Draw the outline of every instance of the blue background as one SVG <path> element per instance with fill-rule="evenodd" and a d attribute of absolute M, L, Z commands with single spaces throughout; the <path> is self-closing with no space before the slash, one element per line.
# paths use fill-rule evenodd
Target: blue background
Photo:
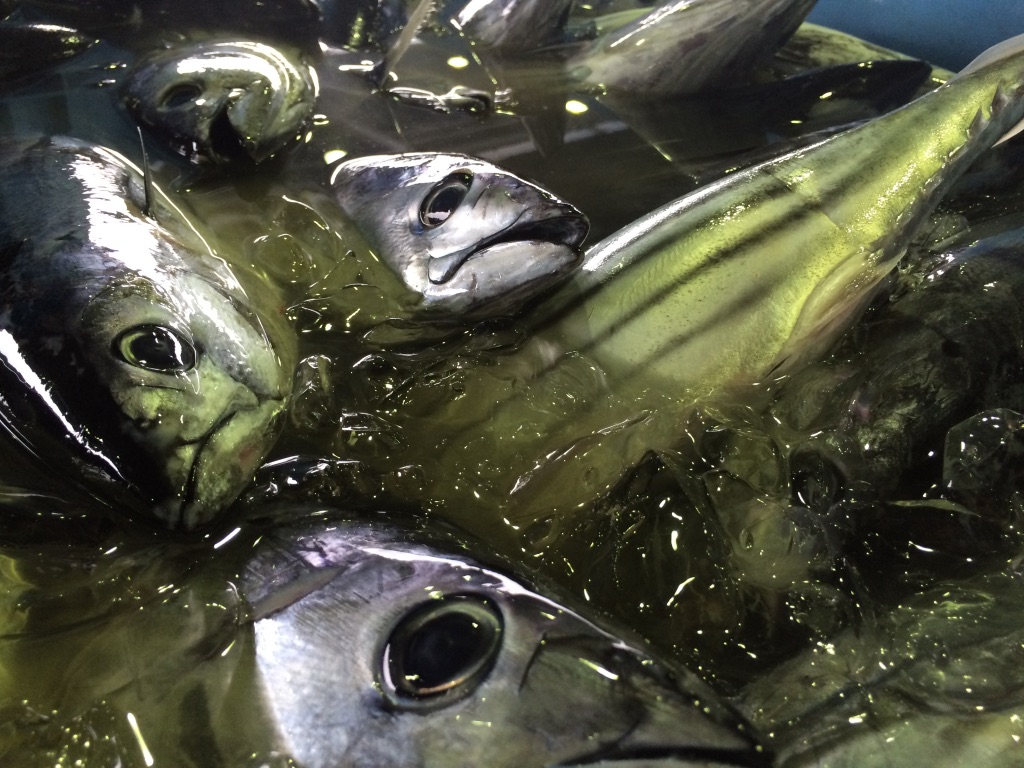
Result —
<path fill-rule="evenodd" d="M 929 61 L 952 70 L 958 70 L 986 48 L 1006 38 L 1024 33 L 1024 0 L 820 0 L 807 20 L 853 34 L 868 40 Z"/>

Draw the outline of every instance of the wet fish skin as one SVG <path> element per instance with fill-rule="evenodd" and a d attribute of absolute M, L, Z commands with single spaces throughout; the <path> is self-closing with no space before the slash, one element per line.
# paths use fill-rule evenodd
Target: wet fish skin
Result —
<path fill-rule="evenodd" d="M 252 607 L 257 678 L 281 749 L 303 766 L 370 765 L 437 766 L 462 765 L 522 765 L 767 766 L 771 760 L 732 709 L 688 671 L 656 661 L 640 645 L 609 633 L 565 606 L 443 545 L 427 544 L 392 524 L 338 522 L 314 517 L 306 523 L 263 535 L 246 569 L 240 588 Z"/>
<path fill-rule="evenodd" d="M 737 380 L 756 380 L 819 355 L 846 328 L 904 252 L 917 229 L 945 193 L 972 162 L 1024 117 L 1024 53 L 1015 53 L 973 74 L 954 80 L 901 109 L 833 137 L 737 173 L 665 206 L 589 248 L 582 269 L 549 304 L 560 309 L 538 319 L 553 342 L 588 354 L 625 386 L 643 376 L 643 385 L 669 392 L 712 389 Z"/>
<path fill-rule="evenodd" d="M 582 84 L 629 94 L 658 95 L 696 93 L 747 80 L 754 66 L 770 56 L 798 27 L 817 0 L 667 0 L 639 19 L 604 33 L 570 58 L 567 64 L 570 73 Z"/>
<path fill-rule="evenodd" d="M 173 527 L 194 528 L 216 517 L 241 491 L 276 438 L 279 418 L 291 386 L 295 338 L 270 312 L 258 318 L 252 295 L 157 187 L 145 184 L 139 169 L 110 149 L 58 137 L 24 141 L 8 140 L 0 148 L 0 212 L 3 264 L 0 274 L 0 353 L 5 363 L 0 424 L 17 449 L 36 455 L 45 467 L 63 466 L 71 481 L 93 490 L 101 499 L 134 500 L 128 506 L 136 516 Z"/>
<path fill-rule="evenodd" d="M 833 399 L 823 407 L 839 416 L 834 426 L 819 425 L 824 434 L 815 441 L 814 447 L 854 482 L 869 484 L 881 498 L 891 494 L 902 483 L 931 485 L 938 482 L 939 457 L 929 454 L 952 426 L 979 411 L 999 406 L 1024 411 L 1024 391 L 1017 383 L 1024 366 L 1024 321 L 1019 298 L 1024 288 L 1024 229 L 1015 228 L 946 251 L 935 258 L 935 267 L 904 295 L 877 310 L 856 333 L 857 364 L 850 379 L 836 388 Z M 781 391 L 778 408 L 785 410 L 788 393 Z M 793 396 L 799 396 L 799 379 L 795 381 Z"/>
<path fill-rule="evenodd" d="M 556 283 L 580 262 L 582 244 L 589 226 L 581 212 L 537 186 L 487 162 L 460 155 L 440 153 L 411 153 L 394 155 L 371 155 L 340 163 L 331 172 L 331 194 L 344 213 L 357 225 L 376 253 L 401 277 L 425 315 L 462 318 L 515 313 L 526 301 Z"/>
<path fill-rule="evenodd" d="M 942 768 L 977 765 L 1009 768 L 1021 764 L 1021 746 L 1016 738 L 1024 706 L 1021 697 L 1021 593 L 1019 575 L 1007 570 L 962 581 L 948 581 L 908 598 L 859 627 L 839 633 L 752 683 L 742 694 L 743 708 L 762 729 L 773 732 L 778 768 L 880 768 L 925 764 Z"/>
<path fill-rule="evenodd" d="M 446 13 L 452 18 L 460 30 L 481 47 L 507 54 L 524 53 L 534 51 L 547 43 L 560 41 L 572 4 L 571 0 L 459 0 L 447 3 Z"/>
<path fill-rule="evenodd" d="M 83 34 L 72 28 L 58 25 L 4 19 L 0 24 L 0 82 L 5 82 L 34 74 L 50 66 L 82 53 L 96 43 L 96 39 Z"/>
<path fill-rule="evenodd" d="M 180 153 L 193 160 L 224 164 L 242 161 L 257 163 L 266 160 L 297 139 L 315 107 L 318 90 L 315 69 L 279 49 L 259 42 L 223 40 L 202 42 L 160 50 L 139 58 L 123 86 L 122 97 L 129 112 L 142 124 L 164 135 Z"/>

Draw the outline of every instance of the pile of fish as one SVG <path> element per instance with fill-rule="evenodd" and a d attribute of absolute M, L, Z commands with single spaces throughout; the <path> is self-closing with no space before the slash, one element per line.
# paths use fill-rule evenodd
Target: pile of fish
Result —
<path fill-rule="evenodd" d="M 559 1 L 499 0 L 272 0 L 244 5 L 218 0 L 10 0 L 0 3 L 0 574 L 0 710 L 4 764 L 259 766 L 511 765 L 776 766 L 876 765 L 1018 763 L 1022 470 L 1024 459 L 1024 317 L 1019 300 L 1024 217 L 1024 37 L 1007 40 L 955 75 L 804 21 L 814 0 Z"/>

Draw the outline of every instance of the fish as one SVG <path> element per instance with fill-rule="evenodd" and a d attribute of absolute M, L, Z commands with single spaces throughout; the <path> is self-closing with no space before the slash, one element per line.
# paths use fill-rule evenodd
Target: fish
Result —
<path fill-rule="evenodd" d="M 240 580 L 240 589 L 251 608 L 256 684 L 263 695 L 278 748 L 304 766 L 371 765 L 435 766 L 464 765 L 519 765 L 769 766 L 770 758 L 730 705 L 691 672 L 655 657 L 628 633 L 607 631 L 565 604 L 451 547 L 453 539 L 408 532 L 391 520 L 362 522 L 339 520 L 314 513 L 298 524 L 270 530 L 260 538 Z"/>
<path fill-rule="evenodd" d="M 649 96 L 675 95 L 713 90 L 748 78 L 755 65 L 767 59 L 797 28 L 814 6 L 816 0 L 780 0 L 735 2 L 731 0 L 664 0 L 651 9 L 631 9 L 596 19 L 590 39 L 580 40 L 579 24 L 571 25 L 572 4 L 566 0 L 545 3 L 538 0 L 462 0 L 446 4 L 442 16 L 477 48 L 507 56 L 524 56 L 562 42 L 565 69 L 573 81 L 588 88 Z"/>
<path fill-rule="evenodd" d="M 280 765 L 326 766 L 605 765 L 680 768 L 684 766 L 769 768 L 772 756 L 728 699 L 672 659 L 658 657 L 628 629 L 599 616 L 545 584 L 534 584 L 480 543 L 455 530 L 386 508 L 356 520 L 346 507 L 304 503 L 245 507 L 242 519 L 218 541 L 124 541 L 117 557 L 69 548 L 45 554 L 47 567 L 10 582 L 5 607 L 31 592 L 30 622 L 9 626 L 0 654 L 9 673 L 0 682 L 4 695 L 63 724 L 59 736 L 27 726 L 0 747 L 5 761 L 20 765 L 39 762 L 66 738 L 69 752 L 90 766 L 138 762 L 140 742 L 156 764 L 199 766 Z M 143 736 L 136 741 L 125 726 L 131 721 Z"/>
<path fill-rule="evenodd" d="M 507 53 L 518 53 L 535 50 L 549 43 L 562 40 L 562 31 L 566 25 L 573 5 L 572 0 L 465 0 L 454 3 L 449 2 L 446 11 L 460 31 L 466 35 L 477 45 L 487 49 Z"/>
<path fill-rule="evenodd" d="M 410 153 L 364 156 L 338 163 L 331 172 L 330 195 L 341 211 L 356 225 L 377 255 L 389 265 L 413 293 L 417 311 L 428 317 L 467 318 L 513 314 L 527 301 L 553 286 L 579 264 L 589 222 L 579 210 L 543 189 L 489 163 L 458 154 L 436 153 Z"/>
<path fill-rule="evenodd" d="M 393 457 L 394 467 L 418 463 L 429 481 L 421 496 L 461 525 L 529 549 L 558 550 L 559 540 L 649 452 L 672 452 L 685 438 L 686 418 L 707 398 L 749 392 L 825 356 L 886 285 L 887 278 L 942 197 L 976 160 L 1024 117 L 1024 38 L 1013 51 L 979 70 L 956 78 L 900 109 L 839 134 L 730 175 L 666 205 L 586 249 L 583 264 L 560 287 L 521 318 L 526 341 L 488 366 L 459 373 L 457 398 L 439 401 L 428 384 L 404 385 L 403 399 L 419 405 L 426 418 L 412 411 L 402 428 L 408 436 L 423 427 L 431 437 L 428 445 L 414 443 Z M 464 412 L 463 401 L 489 405 Z M 502 514 L 488 517 L 495 504 Z"/>
<path fill-rule="evenodd" d="M 1015 565 L 966 580 L 947 580 L 903 599 L 888 611 L 879 605 L 878 617 L 828 638 L 754 682 L 741 693 L 741 707 L 765 732 L 771 732 L 778 768 L 906 766 L 924 763 L 941 768 L 970 764 L 1010 767 L 1020 764 L 1019 724 L 1024 708 L 1020 693 L 1022 592 Z"/>
<path fill-rule="evenodd" d="M 97 40 L 70 27 L 60 25 L 4 19 L 0 23 L 0 82 L 8 82 L 31 75 L 82 53 L 95 44 Z"/>
<path fill-rule="evenodd" d="M 580 83 L 591 87 L 647 96 L 691 93 L 712 90 L 747 79 L 756 64 L 764 62 L 796 30 L 817 0 L 665 0 L 645 15 L 618 28 L 608 30 L 569 57 L 566 66 L 571 76 Z"/>
<path fill-rule="evenodd" d="M 88 489 L 109 509 L 122 507 L 132 518 L 174 528 L 192 529 L 211 521 L 233 502 L 277 437 L 295 363 L 294 334 L 273 312 L 258 310 L 253 303 L 275 301 L 269 289 L 239 282 L 239 273 L 207 245 L 198 229 L 138 167 L 114 150 L 68 137 L 5 139 L 0 149 L 0 360 L 0 425 L 8 443 L 46 469 L 50 484 L 57 466 L 71 484 Z M 4 477 L 16 486 L 20 477 Z"/>
<path fill-rule="evenodd" d="M 888 275 L 941 198 L 972 163 L 1024 118 L 1024 40 L 1023 36 L 987 67 L 955 79 L 900 109 L 839 134 L 736 173 L 670 203 L 588 248 L 581 268 L 538 315 L 537 332 L 567 351 L 584 352 L 602 367 L 614 384 L 672 392 L 716 389 L 737 380 L 758 381 L 820 356 L 858 316 L 882 280 Z M 921 132 L 924 122 L 935 129 Z"/>
<path fill-rule="evenodd" d="M 841 364 L 850 375 L 837 383 L 821 405 L 824 415 L 812 424 L 816 439 L 794 448 L 795 453 L 813 453 L 832 465 L 844 484 L 867 485 L 881 498 L 893 495 L 901 487 L 919 492 L 939 483 L 942 458 L 935 450 L 953 426 L 980 411 L 998 407 L 1024 410 L 1024 392 L 1019 391 L 1020 370 L 1024 369 L 1024 320 L 1017 300 L 1024 287 L 1024 228 L 1011 219 L 1011 230 L 985 236 L 982 227 L 963 234 L 968 244 L 946 249 L 928 259 L 932 266 L 899 296 L 874 310 L 853 332 L 852 364 Z M 780 390 L 775 410 L 780 417 L 804 395 L 799 375 Z"/>
<path fill-rule="evenodd" d="M 161 135 L 178 152 L 193 161 L 217 165 L 264 162 L 298 139 L 312 116 L 319 88 L 315 70 L 300 57 L 263 43 L 241 40 L 213 40 L 156 50 L 136 60 L 120 91 L 124 105 L 137 121 Z"/>

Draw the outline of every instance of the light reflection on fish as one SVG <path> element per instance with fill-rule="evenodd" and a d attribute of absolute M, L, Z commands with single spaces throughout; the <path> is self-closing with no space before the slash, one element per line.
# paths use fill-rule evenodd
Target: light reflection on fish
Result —
<path fill-rule="evenodd" d="M 311 116 L 319 90 L 314 68 L 291 58 L 281 50 L 261 43 L 244 41 L 205 41 L 156 51 L 136 61 L 122 90 L 127 109 L 143 124 L 161 133 L 187 158 L 223 163 L 245 159 L 258 164 L 296 140 Z"/>
<path fill-rule="evenodd" d="M 80 54 L 96 43 L 95 39 L 74 29 L 59 25 L 3 19 L 0 23 L 0 83 L 38 73 L 48 67 Z"/>
<path fill-rule="evenodd" d="M 629 94 L 657 95 L 695 93 L 746 80 L 756 64 L 761 62 L 794 32 L 812 8 L 816 0 L 665 0 L 652 9 L 625 12 L 597 20 L 598 35 L 592 40 L 571 46 L 564 66 L 572 79 L 586 86 Z M 446 7 L 454 27 L 481 48 L 517 56 L 532 53 L 565 37 L 572 3 L 522 0 L 471 0 Z"/>
<path fill-rule="evenodd" d="M 209 521 L 236 498 L 276 438 L 278 417 L 290 390 L 295 341 L 272 312 L 257 318 L 252 300 L 227 264 L 215 255 L 168 200 L 128 160 L 109 150 L 67 138 L 4 143 L 0 155 L 0 254 L 0 355 L 4 359 L 0 423 L 14 443 L 104 498 L 117 500 L 143 517 L 155 516 L 170 526 L 191 528 Z"/>
<path fill-rule="evenodd" d="M 1024 751 L 1018 733 L 1024 715 L 1021 612 L 1024 607 L 1018 557 L 1011 565 L 992 574 L 961 581 L 945 581 L 888 607 L 878 606 L 877 615 L 862 625 L 829 638 L 750 685 L 743 695 L 745 708 L 758 725 L 773 734 L 778 768 L 888 768 L 895 766 L 924 765 L 946 768 L 973 765 L 1000 768 L 1020 766 Z"/>
<path fill-rule="evenodd" d="M 588 225 L 582 213 L 544 190 L 486 162 L 459 155 L 414 153 L 363 157 L 341 163 L 332 171 L 331 192 L 345 214 L 357 225 L 375 251 L 418 297 L 423 313 L 459 318 L 516 313 L 527 300 L 553 285 L 579 263 Z"/>

